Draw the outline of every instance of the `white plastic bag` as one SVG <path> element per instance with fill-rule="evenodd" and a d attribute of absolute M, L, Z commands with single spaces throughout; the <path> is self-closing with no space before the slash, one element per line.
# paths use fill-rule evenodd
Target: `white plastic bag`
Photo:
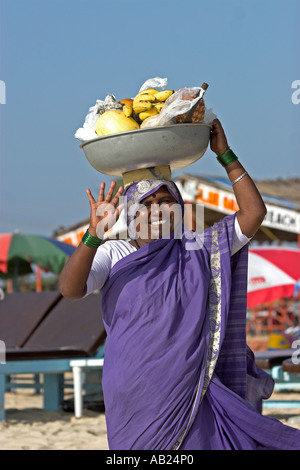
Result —
<path fill-rule="evenodd" d="M 139 91 L 140 92 L 146 89 L 151 88 L 161 88 L 162 90 L 165 89 L 168 83 L 168 79 L 167 78 L 153 77 L 155 78 L 148 79 L 144 82 Z"/>
<path fill-rule="evenodd" d="M 141 125 L 142 128 L 162 126 L 178 122 L 176 118 L 187 113 L 198 103 L 205 93 L 205 89 L 201 87 L 185 87 L 178 90 L 167 99 L 164 106 L 159 114 L 148 118 Z M 208 124 L 217 116 L 212 111 L 212 109 L 208 110 L 205 108 L 204 117 L 202 122 Z"/>
<path fill-rule="evenodd" d="M 85 121 L 82 128 L 79 128 L 76 132 L 74 137 L 79 140 L 86 141 L 99 137 L 96 133 L 96 123 L 100 115 L 104 113 L 105 111 L 113 109 L 122 109 L 122 105 L 116 101 L 115 95 L 110 94 L 106 96 L 105 100 L 97 100 L 95 105 L 89 108 L 89 112 L 85 118 Z"/>

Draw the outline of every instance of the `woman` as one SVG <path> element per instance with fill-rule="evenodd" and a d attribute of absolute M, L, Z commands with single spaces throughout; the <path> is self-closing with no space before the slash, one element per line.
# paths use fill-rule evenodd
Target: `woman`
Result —
<path fill-rule="evenodd" d="M 300 432 L 275 420 L 261 415 L 261 400 L 270 396 L 273 388 L 273 379 L 256 367 L 253 355 L 246 345 L 245 326 L 247 283 L 247 244 L 259 227 L 266 213 L 265 206 L 252 180 L 229 148 L 225 134 L 219 120 L 213 120 L 210 145 L 225 169 L 232 184 L 239 208 L 237 213 L 226 218 L 201 234 L 194 234 L 182 228 L 178 214 L 183 206 L 183 201 L 176 186 L 162 168 L 150 170 L 151 176 L 134 174 L 132 180 L 124 178 L 128 227 L 131 238 L 130 243 L 123 240 L 109 241 L 99 247 L 103 236 L 121 212 L 116 206 L 122 193 L 121 187 L 113 199 L 114 182 L 104 198 L 104 184 L 101 183 L 98 202 L 87 189 L 91 208 L 90 226 L 81 243 L 66 265 L 60 277 L 60 288 L 63 295 L 72 299 L 78 299 L 98 288 L 102 288 L 102 313 L 107 335 L 103 381 L 109 449 L 207 449 L 300 449 Z"/>

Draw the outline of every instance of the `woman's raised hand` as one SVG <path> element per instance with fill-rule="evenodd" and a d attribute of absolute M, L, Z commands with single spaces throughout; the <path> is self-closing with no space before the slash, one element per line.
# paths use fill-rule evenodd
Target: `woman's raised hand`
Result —
<path fill-rule="evenodd" d="M 121 185 L 113 199 L 112 198 L 116 183 L 114 180 L 111 184 L 106 196 L 104 195 L 105 187 L 105 183 L 101 181 L 98 199 L 96 202 L 89 188 L 86 190 L 89 200 L 91 210 L 90 217 L 90 222 L 88 230 L 91 235 L 99 238 L 103 238 L 104 233 L 112 227 L 118 219 L 121 211 L 125 204 L 121 204 L 116 208 L 123 190 Z"/>
<path fill-rule="evenodd" d="M 212 128 L 211 130 L 210 141 L 210 149 L 218 155 L 228 148 L 228 144 L 226 136 L 222 126 L 219 120 L 218 119 L 214 119 L 210 124 Z"/>

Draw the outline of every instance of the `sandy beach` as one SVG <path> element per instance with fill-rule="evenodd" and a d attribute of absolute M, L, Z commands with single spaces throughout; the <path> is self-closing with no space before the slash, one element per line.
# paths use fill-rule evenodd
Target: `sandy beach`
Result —
<path fill-rule="evenodd" d="M 0 450 L 108 450 L 106 431 L 105 414 L 85 409 L 82 418 L 76 419 L 73 412 L 59 411 L 46 411 L 42 409 L 43 405 L 42 395 L 34 395 L 30 389 L 19 390 L 15 392 L 6 394 L 6 420 L 0 423 Z M 262 414 L 274 417 L 289 425 L 300 429 L 300 409 L 266 409 Z M 286 394 L 275 392 L 271 399 L 281 399 L 288 398 Z M 288 393 L 290 399 L 300 399 L 300 393 Z"/>
<path fill-rule="evenodd" d="M 74 413 L 61 410 L 59 411 L 49 411 L 43 410 L 43 399 L 42 395 L 35 395 L 26 390 L 19 390 L 16 392 L 10 393 L 6 393 L 5 400 L 6 420 L 0 423 L 0 450 L 107 450 L 106 426 L 104 413 L 84 409 L 83 416 L 79 419 L 75 418 Z"/>

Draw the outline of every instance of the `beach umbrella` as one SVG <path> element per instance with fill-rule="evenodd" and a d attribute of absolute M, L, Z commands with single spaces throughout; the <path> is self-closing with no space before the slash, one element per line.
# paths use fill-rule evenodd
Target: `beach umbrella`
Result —
<path fill-rule="evenodd" d="M 300 249 L 293 249 L 277 247 L 258 247 L 249 249 L 248 274 L 248 290 L 247 305 L 249 309 L 265 303 L 269 303 L 280 298 L 292 298 L 299 285 L 300 275 Z"/>
<path fill-rule="evenodd" d="M 12 278 L 16 280 L 19 275 L 28 274 L 32 272 L 31 264 L 35 264 L 44 269 L 53 273 L 59 274 L 64 266 L 69 256 L 73 253 L 76 248 L 75 246 L 59 241 L 55 239 L 39 235 L 16 233 L 4 233 L 0 235 L 0 277 L 5 279 Z"/>

